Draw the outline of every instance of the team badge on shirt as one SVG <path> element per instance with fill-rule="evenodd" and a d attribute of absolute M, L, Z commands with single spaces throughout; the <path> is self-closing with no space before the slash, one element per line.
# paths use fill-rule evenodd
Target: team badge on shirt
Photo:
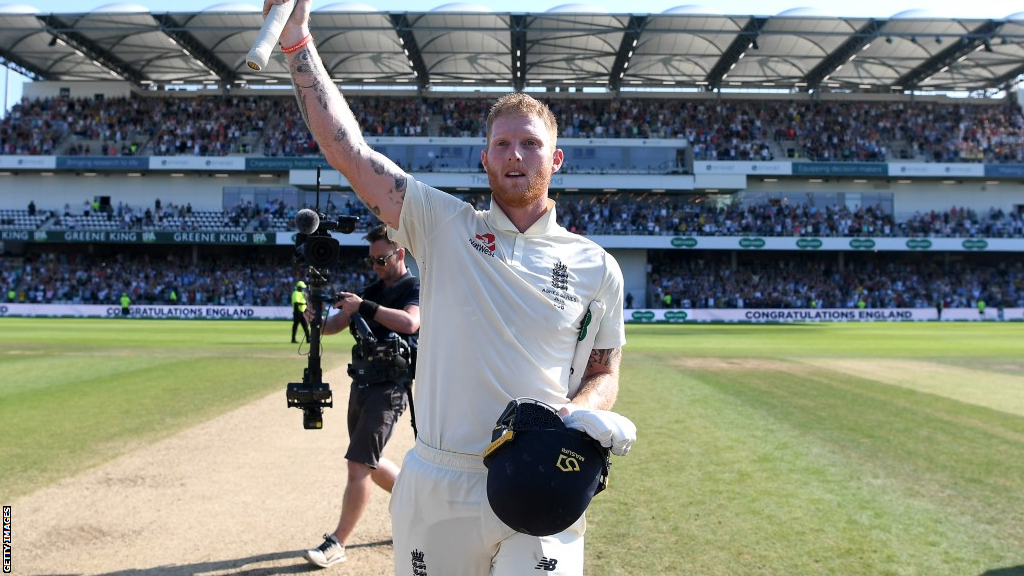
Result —
<path fill-rule="evenodd" d="M 555 307 L 561 310 L 565 310 L 567 302 L 579 303 L 580 299 L 569 291 L 569 275 L 568 268 L 564 263 L 559 260 L 552 268 L 550 288 L 545 287 L 542 291 L 548 295 Z"/>
<path fill-rule="evenodd" d="M 558 290 L 568 290 L 568 269 L 566 265 L 560 261 L 552 268 L 552 279 L 551 283 L 552 287 Z"/>

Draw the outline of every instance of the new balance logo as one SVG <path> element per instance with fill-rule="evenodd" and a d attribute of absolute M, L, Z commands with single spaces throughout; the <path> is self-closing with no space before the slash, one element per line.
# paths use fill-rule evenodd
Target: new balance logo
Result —
<path fill-rule="evenodd" d="M 535 570 L 554 571 L 556 568 L 557 563 L 557 559 L 542 557 L 538 563 L 535 567 Z"/>

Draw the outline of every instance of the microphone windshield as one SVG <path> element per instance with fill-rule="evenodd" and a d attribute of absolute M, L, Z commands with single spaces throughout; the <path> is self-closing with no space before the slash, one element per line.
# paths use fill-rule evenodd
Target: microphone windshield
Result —
<path fill-rule="evenodd" d="M 295 222 L 298 232 L 309 235 L 313 233 L 319 228 L 320 220 L 318 214 L 314 211 L 310 209 L 303 209 L 298 211 L 295 217 Z"/>

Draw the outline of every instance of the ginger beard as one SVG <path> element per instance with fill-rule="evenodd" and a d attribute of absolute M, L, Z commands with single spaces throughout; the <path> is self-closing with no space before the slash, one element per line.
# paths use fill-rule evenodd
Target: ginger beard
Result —
<path fill-rule="evenodd" d="M 513 178 L 516 180 L 523 180 L 522 184 L 514 181 L 507 185 L 506 170 L 494 169 L 488 162 L 488 178 L 492 194 L 499 200 L 499 204 L 513 208 L 522 208 L 530 206 L 544 198 L 547 192 L 553 171 L 552 166 L 548 165 L 543 166 L 532 174 L 527 173 L 525 168 L 520 167 L 519 171 L 524 175 Z"/>

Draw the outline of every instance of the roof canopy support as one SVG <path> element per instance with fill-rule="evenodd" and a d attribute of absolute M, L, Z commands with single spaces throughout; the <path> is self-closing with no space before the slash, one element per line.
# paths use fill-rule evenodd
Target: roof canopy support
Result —
<path fill-rule="evenodd" d="M 510 18 L 510 56 L 512 76 L 511 83 L 517 93 L 524 90 L 526 81 L 527 59 L 527 17 L 523 14 L 512 14 Z"/>
<path fill-rule="evenodd" d="M 0 65 L 8 68 L 20 74 L 29 78 L 34 81 L 42 81 L 47 79 L 46 74 L 42 71 L 25 62 L 21 62 L 13 55 L 5 50 L 0 49 Z"/>
<path fill-rule="evenodd" d="M 418 89 L 422 91 L 428 89 L 430 82 L 429 73 L 414 34 L 412 25 L 405 13 L 390 13 L 389 17 L 403 47 L 416 77 Z"/>
<path fill-rule="evenodd" d="M 905 90 L 914 90 L 934 75 L 958 61 L 961 57 L 971 54 L 990 40 L 992 36 L 996 34 L 1003 24 L 995 21 L 988 21 L 971 32 L 962 36 L 947 48 L 939 52 L 897 80 L 896 85 L 900 86 Z"/>
<path fill-rule="evenodd" d="M 637 45 L 640 37 L 647 22 L 647 16 L 630 16 L 630 17 L 613 65 L 609 75 L 608 87 L 611 92 L 618 92 L 627 67 Z"/>
<path fill-rule="evenodd" d="M 809 72 L 805 75 L 806 91 L 816 90 L 821 83 L 839 67 L 845 64 L 879 36 L 885 25 L 883 22 L 872 19 L 831 53 Z"/>
<path fill-rule="evenodd" d="M 705 78 L 708 90 L 714 90 L 720 88 L 721 82 L 738 61 L 743 54 L 754 45 L 763 27 L 768 20 L 764 18 L 751 17 L 743 28 L 736 36 Z"/>
<path fill-rule="evenodd" d="M 107 51 L 85 36 L 77 32 L 70 26 L 52 14 L 45 17 L 39 17 L 46 31 L 62 41 L 68 46 L 83 53 L 88 58 L 105 69 L 134 84 L 141 87 L 144 76 Z"/>
<path fill-rule="evenodd" d="M 169 14 L 154 15 L 154 18 L 161 24 L 161 30 L 175 41 L 178 46 L 187 50 L 189 54 L 218 76 L 222 83 L 229 85 L 237 79 L 237 74 L 218 57 L 204 47 Z"/>

